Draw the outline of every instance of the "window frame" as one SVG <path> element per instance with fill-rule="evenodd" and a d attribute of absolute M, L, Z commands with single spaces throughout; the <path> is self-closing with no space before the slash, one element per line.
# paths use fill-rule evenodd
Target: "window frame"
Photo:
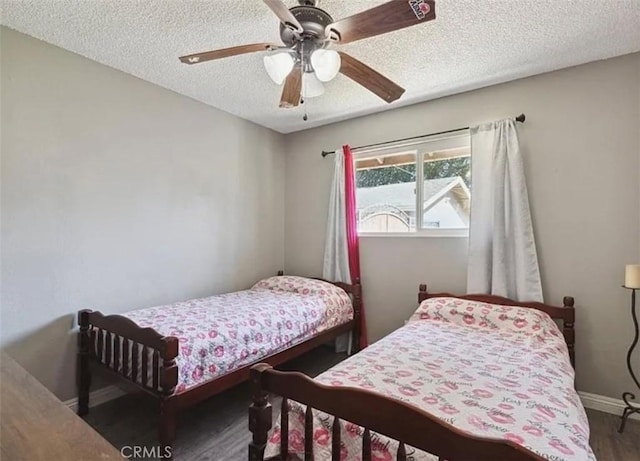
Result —
<path fill-rule="evenodd" d="M 399 238 L 446 237 L 463 238 L 469 238 L 469 228 L 422 228 L 424 212 L 420 211 L 424 193 L 424 163 L 425 153 L 442 150 L 464 147 L 470 148 L 470 130 L 460 130 L 459 132 L 426 137 L 408 142 L 401 142 L 388 146 L 360 150 L 353 153 L 354 167 L 355 174 L 355 161 L 384 156 L 399 155 L 403 153 L 414 154 L 416 159 L 416 178 L 415 182 L 416 188 L 416 230 L 407 232 L 358 232 L 358 237 L 371 238 Z"/>

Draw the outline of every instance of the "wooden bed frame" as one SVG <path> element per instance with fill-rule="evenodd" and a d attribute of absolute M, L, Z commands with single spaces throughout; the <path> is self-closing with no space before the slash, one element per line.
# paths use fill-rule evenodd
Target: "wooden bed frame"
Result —
<path fill-rule="evenodd" d="M 175 439 L 177 414 L 180 409 L 189 407 L 249 379 L 251 365 L 260 362 L 266 362 L 274 366 L 290 360 L 347 332 L 352 331 L 352 351 L 357 352 L 359 348 L 361 317 L 361 287 L 359 279 L 351 285 L 339 282 L 329 282 L 341 288 L 352 296 L 354 319 L 325 331 L 294 346 L 261 359 L 222 376 L 205 382 L 180 393 L 175 392 L 178 381 L 178 338 L 170 336 L 164 337 L 152 328 L 141 328 L 133 321 L 120 315 L 104 315 L 100 312 L 85 309 L 78 312 L 78 322 L 79 326 L 77 360 L 78 415 L 82 416 L 88 413 L 91 378 L 91 365 L 96 364 L 110 374 L 127 381 L 160 401 L 160 414 L 158 435 L 161 446 L 170 447 Z M 130 357 L 129 349 L 139 351 Z M 281 270 L 277 276 L 284 275 Z"/>
<path fill-rule="evenodd" d="M 313 460 L 313 421 L 312 408 L 334 416 L 331 440 L 332 461 L 340 460 L 340 420 L 346 420 L 363 428 L 363 461 L 371 461 L 371 431 L 401 442 L 395 459 L 402 461 L 407 459 L 405 444 L 437 456 L 442 461 L 508 461 L 543 461 L 542 457 L 508 440 L 477 437 L 464 432 L 428 413 L 397 399 L 363 389 L 327 386 L 316 382 L 301 373 L 276 371 L 268 364 L 257 364 L 251 370 L 253 397 L 249 412 L 249 428 L 252 433 L 252 440 L 249 446 L 249 461 L 263 461 L 269 433 L 272 426 L 272 407 L 269 401 L 269 394 L 282 396 L 281 417 L 280 453 L 287 454 L 274 459 L 288 459 L 288 398 L 307 406 L 305 417 L 305 460 Z M 572 364 L 574 363 L 574 333 L 575 311 L 573 298 L 565 296 L 562 307 L 535 302 L 519 302 L 506 298 L 490 295 L 454 295 L 447 293 L 428 293 L 426 285 L 420 285 L 418 297 L 419 303 L 426 299 L 438 297 L 452 297 L 494 304 L 525 307 L 540 310 L 563 322 L 563 330 Z"/>

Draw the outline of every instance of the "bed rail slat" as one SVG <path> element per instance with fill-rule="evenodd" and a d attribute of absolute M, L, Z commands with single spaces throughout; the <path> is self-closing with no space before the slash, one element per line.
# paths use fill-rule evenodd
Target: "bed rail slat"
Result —
<path fill-rule="evenodd" d="M 289 451 L 288 443 L 289 441 L 289 424 L 288 399 L 284 398 L 283 397 L 281 405 L 281 428 L 280 449 L 281 458 L 285 460 L 288 459 Z"/>
<path fill-rule="evenodd" d="M 113 354 L 113 370 L 119 373 L 120 369 L 121 357 L 120 337 L 118 335 L 114 335 Z"/>
<path fill-rule="evenodd" d="M 141 383 L 144 387 L 148 387 L 148 367 L 149 351 L 147 347 L 143 346 L 142 350 L 141 359 L 142 363 L 141 378 Z"/>
<path fill-rule="evenodd" d="M 94 329 L 90 329 L 90 357 L 92 358 L 96 358 L 97 354 L 96 347 L 97 341 L 97 337 L 96 330 Z"/>
<path fill-rule="evenodd" d="M 371 461 L 372 452 L 371 447 L 371 434 L 369 429 L 365 427 L 364 431 L 362 445 L 362 457 L 363 461 Z"/>
<path fill-rule="evenodd" d="M 404 443 L 400 442 L 398 447 L 397 454 L 397 461 L 406 461 L 407 457 L 406 452 L 406 448 Z"/>
<path fill-rule="evenodd" d="M 158 350 L 155 350 L 153 354 L 153 371 L 152 380 L 153 389 L 157 391 L 159 390 L 159 355 L 160 355 Z"/>
<path fill-rule="evenodd" d="M 129 378 L 129 358 L 130 342 L 127 338 L 123 338 L 122 351 L 122 374 L 125 378 Z"/>
<path fill-rule="evenodd" d="M 308 405 L 305 414 L 305 454 L 304 461 L 313 461 L 313 409 Z"/>
<path fill-rule="evenodd" d="M 131 352 L 131 380 L 137 383 L 138 373 L 138 364 L 139 350 L 138 343 L 133 342 Z"/>
<path fill-rule="evenodd" d="M 97 358 L 98 362 L 103 363 L 104 363 L 104 332 L 102 329 L 98 329 L 97 334 L 97 351 L 96 349 Z"/>
<path fill-rule="evenodd" d="M 110 332 L 109 331 L 105 331 L 105 357 L 104 364 L 109 368 L 111 368 L 112 360 L 112 336 Z"/>
<path fill-rule="evenodd" d="M 341 439 L 340 418 L 335 417 L 333 422 L 332 429 L 332 461 L 340 461 L 341 457 Z"/>

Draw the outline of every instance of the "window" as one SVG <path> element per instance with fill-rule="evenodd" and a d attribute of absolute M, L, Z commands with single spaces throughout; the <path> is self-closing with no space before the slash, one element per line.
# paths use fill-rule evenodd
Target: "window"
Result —
<path fill-rule="evenodd" d="M 359 234 L 438 235 L 466 235 L 469 221 L 471 165 L 468 133 L 430 139 L 407 145 L 355 153 L 357 218 Z"/>

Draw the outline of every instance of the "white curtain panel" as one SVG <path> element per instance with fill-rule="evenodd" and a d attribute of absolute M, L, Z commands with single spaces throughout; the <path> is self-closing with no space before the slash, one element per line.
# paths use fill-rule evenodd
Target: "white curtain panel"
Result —
<path fill-rule="evenodd" d="M 345 178 L 345 166 L 343 149 L 338 149 L 334 155 L 334 174 L 330 194 L 329 210 L 327 224 L 323 270 L 323 278 L 327 280 L 347 283 L 351 283 L 349 264 L 346 223 Z"/>
<path fill-rule="evenodd" d="M 337 281 L 350 284 L 351 282 L 347 239 L 345 185 L 345 166 L 343 149 L 334 152 L 334 172 L 330 195 L 329 209 L 327 225 L 323 269 L 323 278 L 330 281 Z M 352 336 L 347 333 L 336 338 L 334 346 L 336 352 L 351 352 Z"/>
<path fill-rule="evenodd" d="M 543 301 L 540 275 L 522 159 L 514 119 L 508 119 L 471 128 L 472 191 L 470 225 L 467 282 L 467 290 L 471 293 L 487 293 L 503 296 L 522 301 Z"/>

